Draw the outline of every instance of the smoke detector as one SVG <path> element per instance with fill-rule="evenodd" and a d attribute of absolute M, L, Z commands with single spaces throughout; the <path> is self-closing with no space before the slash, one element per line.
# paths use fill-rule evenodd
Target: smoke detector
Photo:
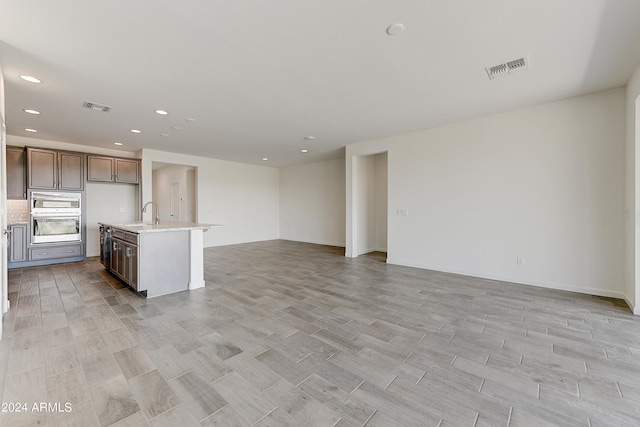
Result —
<path fill-rule="evenodd" d="M 96 111 L 106 112 L 110 112 L 112 108 L 108 106 L 92 102 L 86 101 L 83 103 L 83 107 L 86 108 Z"/>
<path fill-rule="evenodd" d="M 491 67 L 485 68 L 486 71 L 490 80 L 512 74 L 513 73 L 529 69 L 529 62 L 526 56 L 508 62 L 496 65 Z"/>

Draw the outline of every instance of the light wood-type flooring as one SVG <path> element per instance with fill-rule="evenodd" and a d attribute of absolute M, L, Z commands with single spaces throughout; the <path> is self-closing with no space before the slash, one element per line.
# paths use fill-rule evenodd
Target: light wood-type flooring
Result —
<path fill-rule="evenodd" d="M 343 249 L 285 241 L 272 241 L 205 249 L 205 288 L 147 300 L 108 275 L 95 257 L 79 263 L 11 270 L 9 274 L 11 310 L 4 320 L 4 337 L 0 344 L 0 378 L 4 413 L 0 413 L 1 426 L 286 426 L 537 426 L 640 426 L 640 323 L 623 301 L 385 264 L 383 253 L 345 259 Z"/>

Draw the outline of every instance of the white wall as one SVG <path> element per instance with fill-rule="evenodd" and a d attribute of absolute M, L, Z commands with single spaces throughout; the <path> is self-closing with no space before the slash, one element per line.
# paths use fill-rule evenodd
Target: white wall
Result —
<path fill-rule="evenodd" d="M 197 167 L 197 222 L 211 224 L 224 224 L 224 228 L 211 229 L 204 234 L 204 247 L 275 239 L 279 238 L 279 170 L 275 168 L 238 163 L 200 157 L 143 149 L 142 154 L 142 202 L 150 201 L 152 197 L 152 162 L 158 162 Z M 147 210 L 144 220 L 152 220 L 152 214 Z"/>
<path fill-rule="evenodd" d="M 627 301 L 631 304 L 636 314 L 640 314 L 640 256 L 640 207 L 637 203 L 640 203 L 640 171 L 638 167 L 640 161 L 640 65 L 635 71 L 627 85 L 626 92 L 626 162 L 625 191 L 626 259 L 626 285 L 625 289 Z"/>
<path fill-rule="evenodd" d="M 280 170 L 280 238 L 284 239 L 337 246 L 345 246 L 345 167 L 344 158 L 288 167 Z"/>
<path fill-rule="evenodd" d="M 88 257 L 100 255 L 98 222 L 124 223 L 136 221 L 138 217 L 137 197 L 138 191 L 137 186 L 128 184 L 121 184 L 86 182 L 85 187 L 86 231 L 86 254 Z"/>
<path fill-rule="evenodd" d="M 153 199 L 158 205 L 161 220 L 166 221 L 172 220 L 186 222 L 195 222 L 195 201 L 193 197 L 195 190 L 195 182 L 189 176 L 193 177 L 193 172 L 189 173 L 194 168 L 178 165 L 172 165 L 153 170 L 152 180 L 153 190 Z M 179 185 L 179 212 L 177 217 L 171 218 L 171 186 L 176 183 Z"/>
<path fill-rule="evenodd" d="M 351 246 L 356 237 L 353 184 L 355 178 L 352 157 L 388 151 L 389 207 L 388 254 L 388 262 L 392 263 L 582 292 L 620 297 L 624 295 L 624 132 L 625 94 L 623 88 L 591 95 L 504 113 L 461 123 L 347 146 L 347 255 L 352 256 Z M 409 216 L 395 216 L 396 209 L 408 209 Z M 525 266 L 516 266 L 516 257 L 524 258 Z"/>

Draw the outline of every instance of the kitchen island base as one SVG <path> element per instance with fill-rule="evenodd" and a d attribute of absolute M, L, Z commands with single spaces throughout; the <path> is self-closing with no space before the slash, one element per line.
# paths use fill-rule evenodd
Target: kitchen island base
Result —
<path fill-rule="evenodd" d="M 101 261 L 110 272 L 137 291 L 146 293 L 147 298 L 155 297 L 181 291 L 200 288 L 204 286 L 203 230 L 209 229 L 209 225 L 185 223 L 163 223 L 158 224 L 100 224 L 102 249 L 101 254 Z"/>
<path fill-rule="evenodd" d="M 162 233 L 144 233 L 140 235 L 139 252 L 138 291 L 144 290 L 149 298 L 189 289 L 190 276 L 189 243 L 189 231 L 173 231 Z"/>

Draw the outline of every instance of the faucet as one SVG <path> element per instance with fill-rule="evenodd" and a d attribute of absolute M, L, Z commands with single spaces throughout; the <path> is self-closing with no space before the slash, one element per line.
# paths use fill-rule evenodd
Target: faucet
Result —
<path fill-rule="evenodd" d="M 147 202 L 143 207 L 141 211 L 141 216 L 146 212 L 147 206 L 151 204 L 151 205 L 155 206 L 156 210 L 155 224 L 158 225 L 160 221 L 159 216 L 159 211 L 157 203 L 150 201 L 151 202 Z"/>

